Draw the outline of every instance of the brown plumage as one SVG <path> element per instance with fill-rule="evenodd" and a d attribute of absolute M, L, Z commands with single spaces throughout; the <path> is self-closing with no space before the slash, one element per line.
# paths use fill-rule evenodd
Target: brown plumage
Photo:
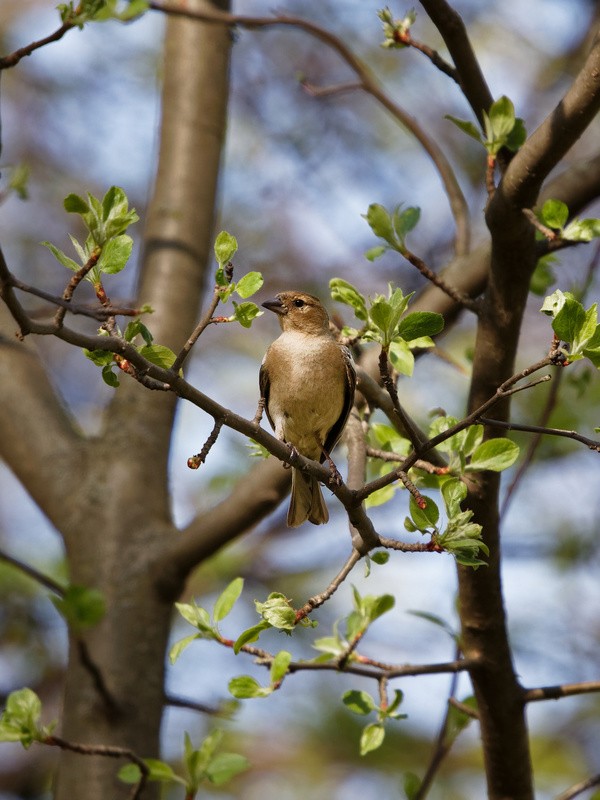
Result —
<path fill-rule="evenodd" d="M 288 291 L 277 294 L 275 299 L 262 305 L 277 314 L 283 332 L 269 347 L 261 365 L 259 382 L 267 416 L 278 438 L 292 446 L 302 455 L 321 462 L 327 458 L 341 434 L 353 403 L 356 379 L 349 350 L 338 343 L 329 328 L 329 320 L 326 310 L 315 296 L 298 291 Z M 292 489 L 287 521 L 289 526 L 296 527 L 307 519 L 316 525 L 329 521 L 328 511 L 317 479 L 294 468 L 292 475 Z"/>

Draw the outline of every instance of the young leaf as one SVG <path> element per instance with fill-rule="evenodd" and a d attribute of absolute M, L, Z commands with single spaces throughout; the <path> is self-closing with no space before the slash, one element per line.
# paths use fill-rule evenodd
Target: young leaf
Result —
<path fill-rule="evenodd" d="M 540 212 L 540 219 L 547 227 L 561 231 L 567 222 L 569 214 L 568 206 L 562 201 L 554 199 L 548 199 L 543 205 Z"/>
<path fill-rule="evenodd" d="M 192 642 L 199 638 L 201 638 L 199 634 L 193 634 L 176 642 L 171 648 L 169 652 L 169 661 L 172 665 L 176 663 L 181 654 L 188 646 Z"/>
<path fill-rule="evenodd" d="M 291 606 L 288 599 L 282 594 L 277 592 L 273 592 L 268 596 L 267 600 L 263 603 L 255 601 L 256 610 L 263 618 L 267 622 L 275 628 L 292 631 L 295 627 L 296 613 Z"/>
<path fill-rule="evenodd" d="M 419 530 L 426 530 L 431 528 L 435 528 L 439 519 L 439 510 L 435 502 L 431 498 L 423 496 L 426 503 L 425 508 L 420 508 L 417 504 L 413 496 L 411 495 L 409 504 L 410 514 L 412 520 Z"/>
<path fill-rule="evenodd" d="M 133 246 L 133 241 L 131 237 L 125 234 L 122 234 L 110 239 L 103 245 L 101 254 L 97 264 L 97 268 L 100 272 L 108 274 L 115 274 L 121 271 L 125 266 L 131 254 Z"/>
<path fill-rule="evenodd" d="M 251 676 L 239 676 L 230 680 L 228 687 L 231 694 L 237 699 L 247 699 L 261 697 L 265 697 L 271 694 L 273 690 L 271 687 L 263 687 Z"/>
<path fill-rule="evenodd" d="M 277 684 L 284 678 L 288 670 L 288 668 L 292 658 L 289 652 L 282 650 L 275 656 L 270 669 L 270 680 L 272 685 Z"/>
<path fill-rule="evenodd" d="M 215 622 L 219 622 L 228 615 L 239 597 L 243 589 L 244 582 L 243 578 L 239 577 L 232 580 L 216 601 L 213 612 L 213 617 Z"/>
<path fill-rule="evenodd" d="M 82 266 L 72 259 L 68 257 L 65 253 L 48 241 L 44 241 L 40 243 L 49 249 L 57 260 L 64 266 L 69 269 L 75 272 L 77 272 Z"/>
<path fill-rule="evenodd" d="M 392 247 L 396 248 L 398 243 L 394 231 L 392 220 L 388 211 L 381 204 L 373 203 L 369 207 L 366 215 L 363 215 L 376 236 L 383 239 L 389 243 Z"/>
<path fill-rule="evenodd" d="M 238 245 L 236 238 L 225 231 L 221 231 L 216 238 L 214 248 L 216 259 L 218 263 L 221 267 L 225 266 L 233 257 L 237 251 Z"/>
<path fill-rule="evenodd" d="M 255 293 L 262 287 L 264 280 L 261 273 L 254 271 L 246 274 L 236 283 L 235 290 L 239 296 L 245 299 L 251 296 Z"/>
<path fill-rule="evenodd" d="M 365 691 L 353 690 L 347 690 L 341 699 L 348 709 L 354 713 L 362 715 L 366 715 L 375 710 L 376 705 L 373 699 L 369 693 Z"/>
<path fill-rule="evenodd" d="M 459 119 L 451 115 L 445 115 L 445 119 L 447 119 L 456 125 L 461 130 L 469 136 L 477 141 L 477 142 L 482 143 L 482 135 L 480 129 L 472 122 Z"/>
<path fill-rule="evenodd" d="M 397 335 L 402 337 L 405 341 L 411 341 L 420 337 L 427 336 L 433 336 L 441 332 L 444 326 L 444 319 L 442 315 L 434 312 L 412 312 L 400 320 L 397 330 Z"/>
<path fill-rule="evenodd" d="M 472 456 L 470 464 L 467 467 L 467 471 L 477 471 L 488 470 L 496 472 L 500 472 L 512 466 L 519 456 L 519 447 L 513 442 L 505 438 L 494 438 L 487 441 L 478 446 Z"/>
<path fill-rule="evenodd" d="M 236 641 L 233 648 L 235 654 L 237 655 L 243 646 L 258 640 L 261 632 L 271 627 L 271 624 L 265 620 L 262 621 L 242 632 Z"/>
<path fill-rule="evenodd" d="M 381 723 L 371 723 L 365 727 L 362 733 L 360 741 L 360 754 L 363 756 L 372 751 L 379 748 L 383 743 L 385 736 L 385 729 Z"/>
<path fill-rule="evenodd" d="M 353 308 L 356 317 L 362 321 L 366 321 L 368 317 L 365 298 L 351 283 L 339 278 L 335 278 L 330 281 L 329 285 L 332 299 L 345 304 Z"/>
<path fill-rule="evenodd" d="M 79 633 L 86 629 L 98 624 L 103 617 L 106 609 L 104 598 L 98 590 L 71 584 L 62 597 L 53 597 L 51 601 L 70 626 L 72 630 Z"/>
<path fill-rule="evenodd" d="M 233 316 L 229 319 L 239 322 L 244 328 L 250 328 L 253 320 L 258 316 L 262 315 L 263 313 L 256 304 L 250 302 L 246 302 L 239 304 L 233 301 L 235 312 Z"/>
<path fill-rule="evenodd" d="M 168 370 L 173 364 L 176 358 L 175 353 L 167 347 L 162 345 L 146 345 L 139 349 L 140 354 L 153 364 Z"/>
<path fill-rule="evenodd" d="M 206 776 L 211 783 L 216 786 L 221 786 L 230 780 L 236 775 L 248 769 L 250 764 L 247 759 L 240 754 L 234 753 L 220 753 L 213 758 L 206 770 Z"/>

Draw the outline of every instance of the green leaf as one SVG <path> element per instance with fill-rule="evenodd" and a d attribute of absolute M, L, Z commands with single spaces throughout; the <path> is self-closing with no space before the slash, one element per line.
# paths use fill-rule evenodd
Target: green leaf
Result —
<path fill-rule="evenodd" d="M 237 655 L 245 644 L 249 644 L 258 640 L 261 632 L 271 627 L 270 623 L 265 620 L 263 620 L 250 628 L 242 632 L 236 641 L 233 649 L 235 654 Z"/>
<path fill-rule="evenodd" d="M 557 289 L 552 295 L 545 297 L 543 304 L 540 311 L 548 316 L 555 317 L 565 303 L 567 295 L 561 291 Z"/>
<path fill-rule="evenodd" d="M 230 693 L 237 699 L 247 699 L 261 697 L 265 697 L 271 694 L 273 690 L 271 687 L 263 687 L 251 676 L 237 676 L 230 680 L 228 687 Z"/>
<path fill-rule="evenodd" d="M 371 560 L 376 564 L 381 565 L 388 563 L 390 556 L 389 552 L 385 551 L 377 551 L 370 555 Z"/>
<path fill-rule="evenodd" d="M 467 467 L 467 471 L 480 471 L 487 470 L 498 472 L 505 470 L 514 464 L 518 457 L 520 451 L 518 445 L 511 441 L 505 438 L 495 438 L 487 441 L 478 446 L 474 452 L 470 463 Z"/>
<path fill-rule="evenodd" d="M 153 364 L 162 368 L 168 369 L 172 366 L 176 359 L 175 353 L 167 347 L 162 345 L 148 345 L 141 347 L 139 351 L 141 355 Z"/>
<path fill-rule="evenodd" d="M 431 613 L 417 610 L 409 610 L 407 613 L 431 623 L 441 628 L 455 641 L 457 640 L 458 636 L 449 623 L 439 616 Z"/>
<path fill-rule="evenodd" d="M 372 751 L 379 748 L 383 743 L 385 736 L 385 731 L 383 725 L 380 723 L 371 723 L 365 727 L 362 733 L 360 741 L 360 754 L 363 756 Z"/>
<path fill-rule="evenodd" d="M 365 691 L 349 690 L 344 693 L 342 698 L 343 704 L 351 711 L 356 714 L 362 715 L 366 715 L 375 710 L 376 705 L 373 699 L 369 693 Z"/>
<path fill-rule="evenodd" d="M 296 624 L 296 612 L 291 606 L 289 601 L 282 593 L 274 592 L 268 596 L 267 600 L 263 603 L 255 601 L 255 606 L 257 611 L 263 618 L 267 622 L 275 628 L 290 631 L 294 629 Z"/>
<path fill-rule="evenodd" d="M 153 341 L 153 337 L 146 325 L 142 323 L 139 318 L 128 323 L 124 333 L 124 337 L 126 341 L 131 342 L 134 340 L 137 335 L 141 335 L 144 341 L 147 345 L 151 345 Z"/>
<path fill-rule="evenodd" d="M 107 274 L 115 274 L 121 271 L 125 266 L 131 254 L 133 246 L 133 239 L 124 233 L 108 240 L 103 246 L 101 254 L 97 264 L 97 269 L 101 272 Z"/>
<path fill-rule="evenodd" d="M 210 634 L 211 638 L 217 634 L 211 622 L 210 617 L 206 609 L 199 607 L 195 602 L 190 604 L 179 603 L 175 603 L 176 609 L 186 622 L 197 628 L 202 633 Z"/>
<path fill-rule="evenodd" d="M 365 257 L 368 261 L 372 262 L 376 260 L 381 257 L 384 253 L 388 251 L 388 247 L 381 245 L 376 245 L 365 252 Z"/>
<path fill-rule="evenodd" d="M 260 272 L 254 271 L 246 274 L 236 283 L 235 290 L 239 296 L 245 299 L 251 296 L 261 288 L 264 282 L 263 276 Z"/>
<path fill-rule="evenodd" d="M 557 313 L 552 323 L 552 327 L 559 339 L 565 342 L 573 342 L 578 336 L 585 322 L 585 312 L 583 306 L 570 294 L 566 292 L 563 305 Z"/>
<path fill-rule="evenodd" d="M 90 209 L 86 201 L 81 197 L 75 194 L 71 193 L 65 199 L 63 203 L 65 210 L 70 213 L 76 213 L 82 215 L 88 213 Z"/>
<path fill-rule="evenodd" d="M 396 494 L 396 487 L 391 484 L 373 492 L 365 499 L 365 508 L 374 508 L 385 504 Z"/>
<path fill-rule="evenodd" d="M 600 237 L 600 219 L 594 219 L 590 218 L 582 220 L 574 219 L 562 232 L 562 238 L 569 241 L 582 242 L 588 242 L 596 238 Z"/>
<path fill-rule="evenodd" d="M 494 138 L 494 140 L 505 144 L 507 138 L 512 131 L 515 125 L 515 112 L 513 103 L 508 97 L 502 96 L 491 105 L 488 114 Z"/>
<path fill-rule="evenodd" d="M 234 256 L 238 249 L 237 239 L 226 231 L 221 231 L 216 238 L 214 247 L 215 257 L 220 267 L 224 267 Z"/>
<path fill-rule="evenodd" d="M 258 316 L 262 315 L 263 313 L 256 304 L 250 302 L 246 302 L 239 304 L 233 301 L 235 312 L 231 319 L 236 321 L 246 328 L 250 328 L 253 320 Z"/>
<path fill-rule="evenodd" d="M 481 144 L 483 140 L 480 129 L 473 123 L 469 121 L 462 120 L 451 115 L 445 115 L 445 118 L 455 124 L 458 128 Z"/>
<path fill-rule="evenodd" d="M 83 348 L 83 354 L 97 366 L 105 367 L 104 366 L 113 364 L 113 353 L 108 351 L 100 350 L 95 350 L 91 351 Z"/>
<path fill-rule="evenodd" d="M 79 271 L 82 265 L 79 264 L 69 257 L 61 250 L 48 241 L 44 241 L 40 243 L 49 249 L 57 260 L 65 267 L 75 272 Z"/>
<path fill-rule="evenodd" d="M 458 479 L 451 479 L 444 482 L 441 487 L 441 491 L 444 501 L 448 517 L 451 519 L 455 517 L 461 512 L 460 505 L 467 495 L 467 488 L 465 484 Z"/>
<path fill-rule="evenodd" d="M 362 607 L 368 618 L 369 622 L 372 622 L 394 607 L 395 603 L 395 599 L 393 595 L 389 594 L 384 594 L 379 596 L 371 596 L 369 595 L 362 598 Z"/>
<path fill-rule="evenodd" d="M 441 332 L 444 327 L 444 319 L 442 315 L 434 312 L 412 312 L 400 320 L 397 330 L 397 335 L 408 341 L 409 341 L 425 336 L 433 336 Z"/>
<path fill-rule="evenodd" d="M 194 641 L 200 637 L 199 633 L 191 635 L 179 640 L 172 646 L 169 652 L 169 661 L 172 665 L 176 663 L 182 652 Z"/>
<path fill-rule="evenodd" d="M 241 594 L 243 589 L 244 581 L 242 577 L 238 577 L 233 580 L 230 583 L 220 595 L 215 604 L 213 612 L 213 617 L 215 622 L 219 622 L 228 615 Z"/>
<path fill-rule="evenodd" d="M 206 774 L 209 780 L 213 785 L 220 786 L 226 783 L 234 777 L 249 768 L 249 763 L 247 759 L 240 754 L 232 753 L 222 753 L 215 756 L 206 769 Z"/>
<path fill-rule="evenodd" d="M 30 174 L 30 170 L 27 164 L 22 163 L 16 165 L 10 170 L 9 187 L 12 191 L 14 191 L 21 200 L 28 200 L 28 183 Z"/>
<path fill-rule="evenodd" d="M 404 792 L 407 800 L 415 800 L 421 787 L 421 780 L 415 773 L 409 772 L 404 773 L 403 786 Z"/>
<path fill-rule="evenodd" d="M 505 139 L 505 146 L 512 152 L 516 152 L 525 142 L 527 138 L 527 134 L 523 119 L 519 118 L 516 118 L 512 129 Z"/>
<path fill-rule="evenodd" d="M 398 243 L 395 236 L 394 229 L 391 217 L 388 211 L 380 204 L 374 203 L 368 206 L 367 214 L 363 216 L 366 220 L 376 236 L 383 239 L 395 248 L 397 247 Z"/>
<path fill-rule="evenodd" d="M 270 680 L 272 685 L 277 684 L 284 678 L 287 673 L 292 657 L 290 653 L 282 649 L 275 657 L 270 668 Z"/>
<path fill-rule="evenodd" d="M 104 597 L 98 590 L 76 585 L 69 585 L 62 597 L 53 597 L 52 601 L 54 605 L 73 631 L 79 633 L 98 624 L 104 616 L 106 608 Z"/>
<path fill-rule="evenodd" d="M 113 365 L 107 365 L 102 369 L 102 373 L 101 373 L 103 381 L 112 388 L 117 388 L 120 384 L 117 374 L 113 370 Z"/>
<path fill-rule="evenodd" d="M 353 308 L 356 317 L 364 322 L 368 319 L 365 297 L 350 283 L 340 278 L 335 278 L 329 281 L 330 290 L 332 299 L 345 304 Z"/>
<path fill-rule="evenodd" d="M 406 235 L 416 227 L 420 218 L 420 208 L 416 207 L 409 207 L 403 210 L 398 206 L 394 211 L 392 218 L 393 226 L 395 233 L 402 244 L 404 244 Z"/>
<path fill-rule="evenodd" d="M 544 203 L 540 212 L 540 219 L 547 227 L 561 231 L 567 222 L 569 214 L 568 206 L 562 201 L 554 199 L 549 199 Z"/>
<path fill-rule="evenodd" d="M 423 510 L 418 506 L 413 496 L 411 495 L 409 503 L 410 515 L 412 520 L 419 530 L 426 530 L 431 528 L 435 528 L 439 519 L 439 510 L 436 504 L 431 498 L 424 496 L 423 498 L 426 502 L 426 506 Z"/>
<path fill-rule="evenodd" d="M 399 373 L 411 377 L 414 369 L 415 358 L 407 342 L 403 339 L 394 339 L 390 344 L 388 348 L 388 355 L 393 368 Z"/>
<path fill-rule="evenodd" d="M 24 688 L 12 692 L 8 695 L 5 708 L 0 718 L 0 742 L 19 742 L 27 749 L 32 743 L 40 738 L 43 732 L 39 725 L 42 707 L 40 699 L 35 692 L 28 688 Z"/>

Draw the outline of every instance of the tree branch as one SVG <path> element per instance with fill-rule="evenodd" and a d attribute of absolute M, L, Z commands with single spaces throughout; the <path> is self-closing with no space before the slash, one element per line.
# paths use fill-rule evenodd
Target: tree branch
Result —
<path fill-rule="evenodd" d="M 371 72 L 342 39 L 316 24 L 300 17 L 282 14 L 272 17 L 256 17 L 220 12 L 197 10 L 167 2 L 155 1 L 149 3 L 151 9 L 174 15 L 179 15 L 216 24 L 223 24 L 231 27 L 239 25 L 249 29 L 261 29 L 276 26 L 292 27 L 303 31 L 334 50 L 358 77 L 361 88 L 381 105 L 405 128 L 416 138 L 432 161 L 440 177 L 449 202 L 456 227 L 455 249 L 458 255 L 468 253 L 470 244 L 470 224 L 468 206 L 461 188 L 450 164 L 440 147 L 423 129 L 416 120 L 397 104 L 384 92 Z"/>

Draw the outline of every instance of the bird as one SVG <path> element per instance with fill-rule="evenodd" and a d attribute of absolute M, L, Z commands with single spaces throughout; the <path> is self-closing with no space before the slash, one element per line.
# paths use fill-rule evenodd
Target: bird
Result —
<path fill-rule="evenodd" d="M 277 438 L 302 455 L 321 463 L 327 459 L 335 476 L 340 477 L 329 455 L 340 437 L 353 404 L 356 381 L 356 376 L 350 351 L 339 343 L 330 329 L 327 311 L 318 298 L 305 292 L 292 290 L 279 292 L 274 299 L 263 302 L 261 306 L 277 314 L 282 333 L 268 348 L 260 368 L 259 380 L 261 403 Z M 288 527 L 297 527 L 307 520 L 314 524 L 327 523 L 329 515 L 318 480 L 296 468 L 292 468 L 292 486 L 287 521 Z"/>

